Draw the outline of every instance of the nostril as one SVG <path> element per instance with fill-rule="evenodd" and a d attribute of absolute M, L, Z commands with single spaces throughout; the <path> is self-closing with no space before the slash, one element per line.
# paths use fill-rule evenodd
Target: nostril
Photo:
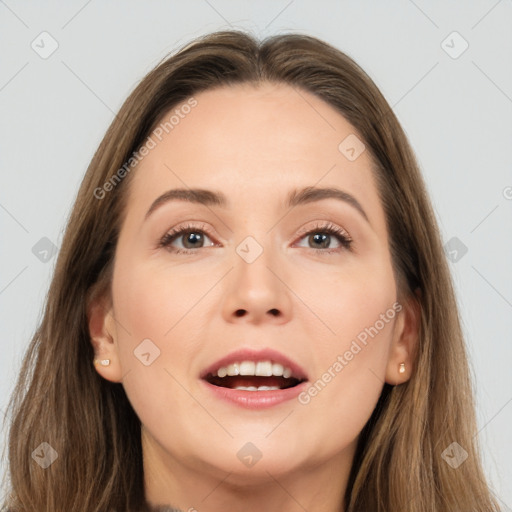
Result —
<path fill-rule="evenodd" d="M 240 309 L 238 310 L 236 310 L 235 314 L 237 317 L 241 317 L 245 315 L 247 313 L 246 310 Z M 274 308 L 270 310 L 269 309 L 269 313 L 274 316 L 279 316 L 280 312 L 276 309 Z"/>

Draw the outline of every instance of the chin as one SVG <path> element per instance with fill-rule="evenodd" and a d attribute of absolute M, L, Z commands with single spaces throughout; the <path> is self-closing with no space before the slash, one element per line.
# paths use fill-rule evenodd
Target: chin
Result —
<path fill-rule="evenodd" d="M 303 470 L 308 467 L 312 467 L 319 462 L 313 454 L 309 458 L 303 446 L 299 450 L 295 442 L 290 443 L 290 439 L 277 438 L 273 440 L 265 439 L 266 432 L 257 437 L 245 436 L 243 441 L 238 438 L 231 439 L 227 442 L 217 444 L 217 448 L 213 452 L 210 445 L 208 452 L 198 454 L 198 465 L 203 469 L 208 466 L 210 472 L 218 476 L 219 472 L 224 474 L 231 474 L 228 481 L 246 485 L 266 482 L 273 477 Z"/>

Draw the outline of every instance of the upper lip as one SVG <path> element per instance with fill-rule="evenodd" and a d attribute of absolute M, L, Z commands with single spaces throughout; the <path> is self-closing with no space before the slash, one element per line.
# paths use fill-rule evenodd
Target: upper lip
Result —
<path fill-rule="evenodd" d="M 237 362 L 248 361 L 269 361 L 280 364 L 289 368 L 292 372 L 292 377 L 302 380 L 308 380 L 305 370 L 297 363 L 283 354 L 273 349 L 269 348 L 260 349 L 242 348 L 234 351 L 214 362 L 202 371 L 200 376 L 203 380 L 210 374 L 215 375 L 218 369 Z"/>

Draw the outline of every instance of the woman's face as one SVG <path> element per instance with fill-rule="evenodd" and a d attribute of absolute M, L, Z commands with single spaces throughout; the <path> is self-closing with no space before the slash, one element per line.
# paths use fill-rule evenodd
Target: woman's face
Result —
<path fill-rule="evenodd" d="M 385 382 L 399 382 L 398 364 L 406 357 L 399 343 L 403 325 L 389 250 L 385 219 L 371 170 L 370 158 L 352 126 L 338 113 L 314 95 L 282 85 L 265 84 L 259 87 L 240 85 L 196 94 L 194 107 L 178 109 L 176 120 L 152 134 L 153 146 L 132 173 L 125 219 L 118 240 L 112 288 L 113 308 L 105 323 L 112 335 L 111 366 L 97 369 L 106 378 L 121 382 L 143 426 L 144 453 L 168 468 L 186 467 L 192 471 L 252 478 L 302 471 L 322 463 L 349 464 L 359 433 L 372 413 Z M 186 231 L 175 236 L 173 230 L 182 228 Z"/>

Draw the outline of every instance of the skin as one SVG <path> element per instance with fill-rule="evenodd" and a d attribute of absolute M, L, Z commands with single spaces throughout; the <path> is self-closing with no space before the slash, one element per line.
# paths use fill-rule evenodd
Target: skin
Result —
<path fill-rule="evenodd" d="M 373 411 L 384 383 L 399 384 L 409 379 L 420 314 L 414 302 L 401 300 L 402 308 L 307 405 L 295 399 L 265 410 L 248 410 L 215 399 L 202 387 L 198 376 L 204 368 L 235 349 L 245 347 L 274 348 L 301 364 L 313 383 L 324 374 L 364 328 L 373 325 L 398 299 L 389 249 L 385 217 L 372 174 L 370 157 L 367 151 L 351 162 L 337 148 L 342 140 L 356 131 L 340 114 L 312 94 L 282 85 L 263 84 L 226 87 L 196 94 L 198 105 L 145 157 L 131 177 L 128 204 L 117 247 L 111 295 L 95 302 L 88 313 L 91 338 L 97 358 L 111 360 L 110 366 L 96 368 L 104 379 L 121 382 L 141 422 L 146 495 L 152 505 L 170 504 L 185 511 L 258 510 L 289 512 L 340 511 L 358 436 Z M 144 216 L 154 200 L 168 189 L 196 187 L 224 192 L 231 204 L 227 209 L 176 201 L 161 205 L 145 221 Z M 332 198 L 287 209 L 283 206 L 289 190 L 308 186 L 337 187 L 358 198 L 370 222 L 349 204 Z M 159 239 L 180 223 L 209 227 L 202 246 L 197 242 L 193 254 L 177 254 L 158 246 Z M 329 247 L 340 249 L 330 255 L 299 231 L 326 220 L 346 231 L 353 241 L 350 251 L 342 247 L 333 235 Z M 264 249 L 253 263 L 244 262 L 235 249 L 249 235 Z M 133 352 L 148 337 L 161 352 L 150 366 L 143 365 Z M 252 442 L 263 456 L 252 468 L 241 463 L 236 453 L 248 442 Z M 187 236 L 175 240 L 172 246 L 183 249 Z M 404 361 L 405 373 L 397 371 Z"/>

